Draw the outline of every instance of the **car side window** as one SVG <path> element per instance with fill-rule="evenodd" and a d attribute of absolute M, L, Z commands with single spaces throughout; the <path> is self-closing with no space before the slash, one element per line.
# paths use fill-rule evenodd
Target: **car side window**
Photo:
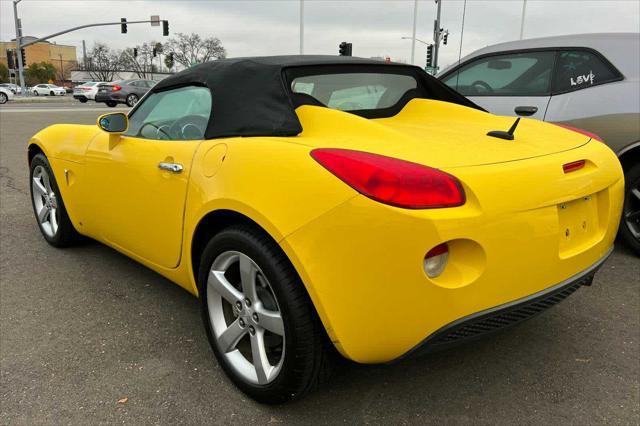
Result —
<path fill-rule="evenodd" d="M 605 82 L 615 80 L 619 78 L 619 74 L 594 53 L 584 50 L 568 50 L 559 52 L 557 61 L 556 70 L 553 81 L 553 92 L 556 93 L 582 89 Z"/>
<path fill-rule="evenodd" d="M 201 86 L 187 86 L 180 88 L 153 93 L 146 97 L 129 118 L 129 127 L 125 135 L 145 139 L 168 140 L 197 140 L 204 139 L 205 132 L 210 118 L 212 102 L 209 89 Z"/>
<path fill-rule="evenodd" d="M 551 75 L 553 69 L 555 52 L 549 51 L 535 51 L 509 54 L 497 55 L 481 58 L 462 67 L 445 78 L 443 82 L 463 95 L 468 96 L 549 96 Z"/>

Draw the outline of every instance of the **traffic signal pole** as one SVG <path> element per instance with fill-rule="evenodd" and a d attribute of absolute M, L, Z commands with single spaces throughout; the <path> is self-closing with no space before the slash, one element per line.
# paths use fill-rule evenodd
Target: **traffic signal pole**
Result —
<path fill-rule="evenodd" d="M 442 0 L 435 0 L 437 5 L 437 12 L 436 19 L 434 25 L 434 52 L 433 59 L 434 75 L 437 74 L 438 68 L 439 53 L 439 49 L 441 34 L 441 28 L 440 24 L 441 14 L 441 6 Z"/>
<path fill-rule="evenodd" d="M 21 48 L 22 50 L 21 37 L 21 32 L 22 32 L 17 12 L 17 4 L 22 0 L 13 0 L 13 6 L 14 16 L 16 35 L 16 54 L 18 65 L 18 69 L 21 91 L 21 96 L 26 96 L 26 88 L 24 78 L 24 65 L 22 59 Z"/>
<path fill-rule="evenodd" d="M 26 96 L 26 88 L 24 78 L 24 65 L 23 63 L 20 49 L 21 49 L 39 42 L 45 41 L 51 38 L 71 32 L 86 28 L 92 27 L 131 24 L 153 23 L 158 21 L 151 20 L 133 21 L 125 21 L 88 24 L 74 27 L 30 41 L 26 43 L 22 43 L 22 30 L 18 16 L 17 5 L 21 0 L 13 0 L 14 17 L 16 30 L 16 48 L 18 59 L 18 67 L 22 96 Z M 163 23 L 163 34 L 168 36 L 168 21 L 164 20 Z"/>

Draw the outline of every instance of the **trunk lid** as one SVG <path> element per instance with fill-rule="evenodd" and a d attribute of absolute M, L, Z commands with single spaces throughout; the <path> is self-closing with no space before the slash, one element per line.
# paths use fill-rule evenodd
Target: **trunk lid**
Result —
<path fill-rule="evenodd" d="M 416 98 L 407 104 L 401 112 L 390 118 L 368 119 L 331 109 L 305 105 L 296 110 L 303 128 L 300 142 L 314 147 L 331 147 L 357 150 L 375 153 L 440 168 L 475 166 L 515 161 L 553 154 L 574 149 L 587 143 L 590 139 L 582 134 L 533 119 L 521 119 L 515 131 L 515 139 L 511 141 L 488 136 L 488 132 L 494 130 L 508 130 L 516 118 L 499 116 L 450 103 Z"/>

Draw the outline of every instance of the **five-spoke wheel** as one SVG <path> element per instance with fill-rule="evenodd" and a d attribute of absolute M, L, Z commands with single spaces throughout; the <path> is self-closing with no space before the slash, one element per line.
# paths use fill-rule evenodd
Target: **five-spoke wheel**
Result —
<path fill-rule="evenodd" d="M 57 203 L 57 199 L 56 194 L 53 190 L 49 176 L 46 170 L 42 165 L 38 165 L 34 169 L 32 177 L 32 197 L 37 218 L 43 232 L 48 236 L 53 238 L 56 234 L 58 230 L 58 224 L 60 220 Z"/>
<path fill-rule="evenodd" d="M 208 279 L 207 303 L 212 327 L 218 347 L 228 360 L 232 368 L 247 381 L 258 384 L 267 384 L 277 376 L 284 358 L 285 338 L 284 326 L 277 301 L 267 279 L 256 263 L 247 255 L 234 251 L 222 252 L 214 261 Z"/>
<path fill-rule="evenodd" d="M 622 222 L 620 226 L 620 235 L 630 248 L 634 250 L 640 257 L 640 163 L 629 168 L 625 175 L 626 191 L 622 217 Z"/>
<path fill-rule="evenodd" d="M 30 163 L 31 194 L 33 210 L 40 229 L 46 241 L 57 247 L 65 247 L 71 245 L 77 241 L 79 236 L 70 220 L 66 210 L 54 175 L 47 159 L 42 152 L 34 156 Z"/>
<path fill-rule="evenodd" d="M 303 395 L 327 378 L 333 359 L 334 351 L 314 310 L 301 280 L 277 243 L 258 227 L 246 224 L 239 224 L 225 228 L 210 239 L 200 258 L 198 280 L 201 296 L 203 318 L 208 337 L 218 361 L 232 381 L 242 390 L 256 400 L 269 403 L 280 403 Z"/>

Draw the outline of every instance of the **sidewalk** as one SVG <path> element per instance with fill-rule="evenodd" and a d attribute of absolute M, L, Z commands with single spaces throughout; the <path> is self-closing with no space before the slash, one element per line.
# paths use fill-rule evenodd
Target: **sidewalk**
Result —
<path fill-rule="evenodd" d="M 69 102 L 69 103 L 76 102 L 80 102 L 73 98 L 72 94 L 68 94 L 63 96 L 35 96 L 23 97 L 19 94 L 12 97 L 12 98 L 8 103 L 56 103 Z"/>

